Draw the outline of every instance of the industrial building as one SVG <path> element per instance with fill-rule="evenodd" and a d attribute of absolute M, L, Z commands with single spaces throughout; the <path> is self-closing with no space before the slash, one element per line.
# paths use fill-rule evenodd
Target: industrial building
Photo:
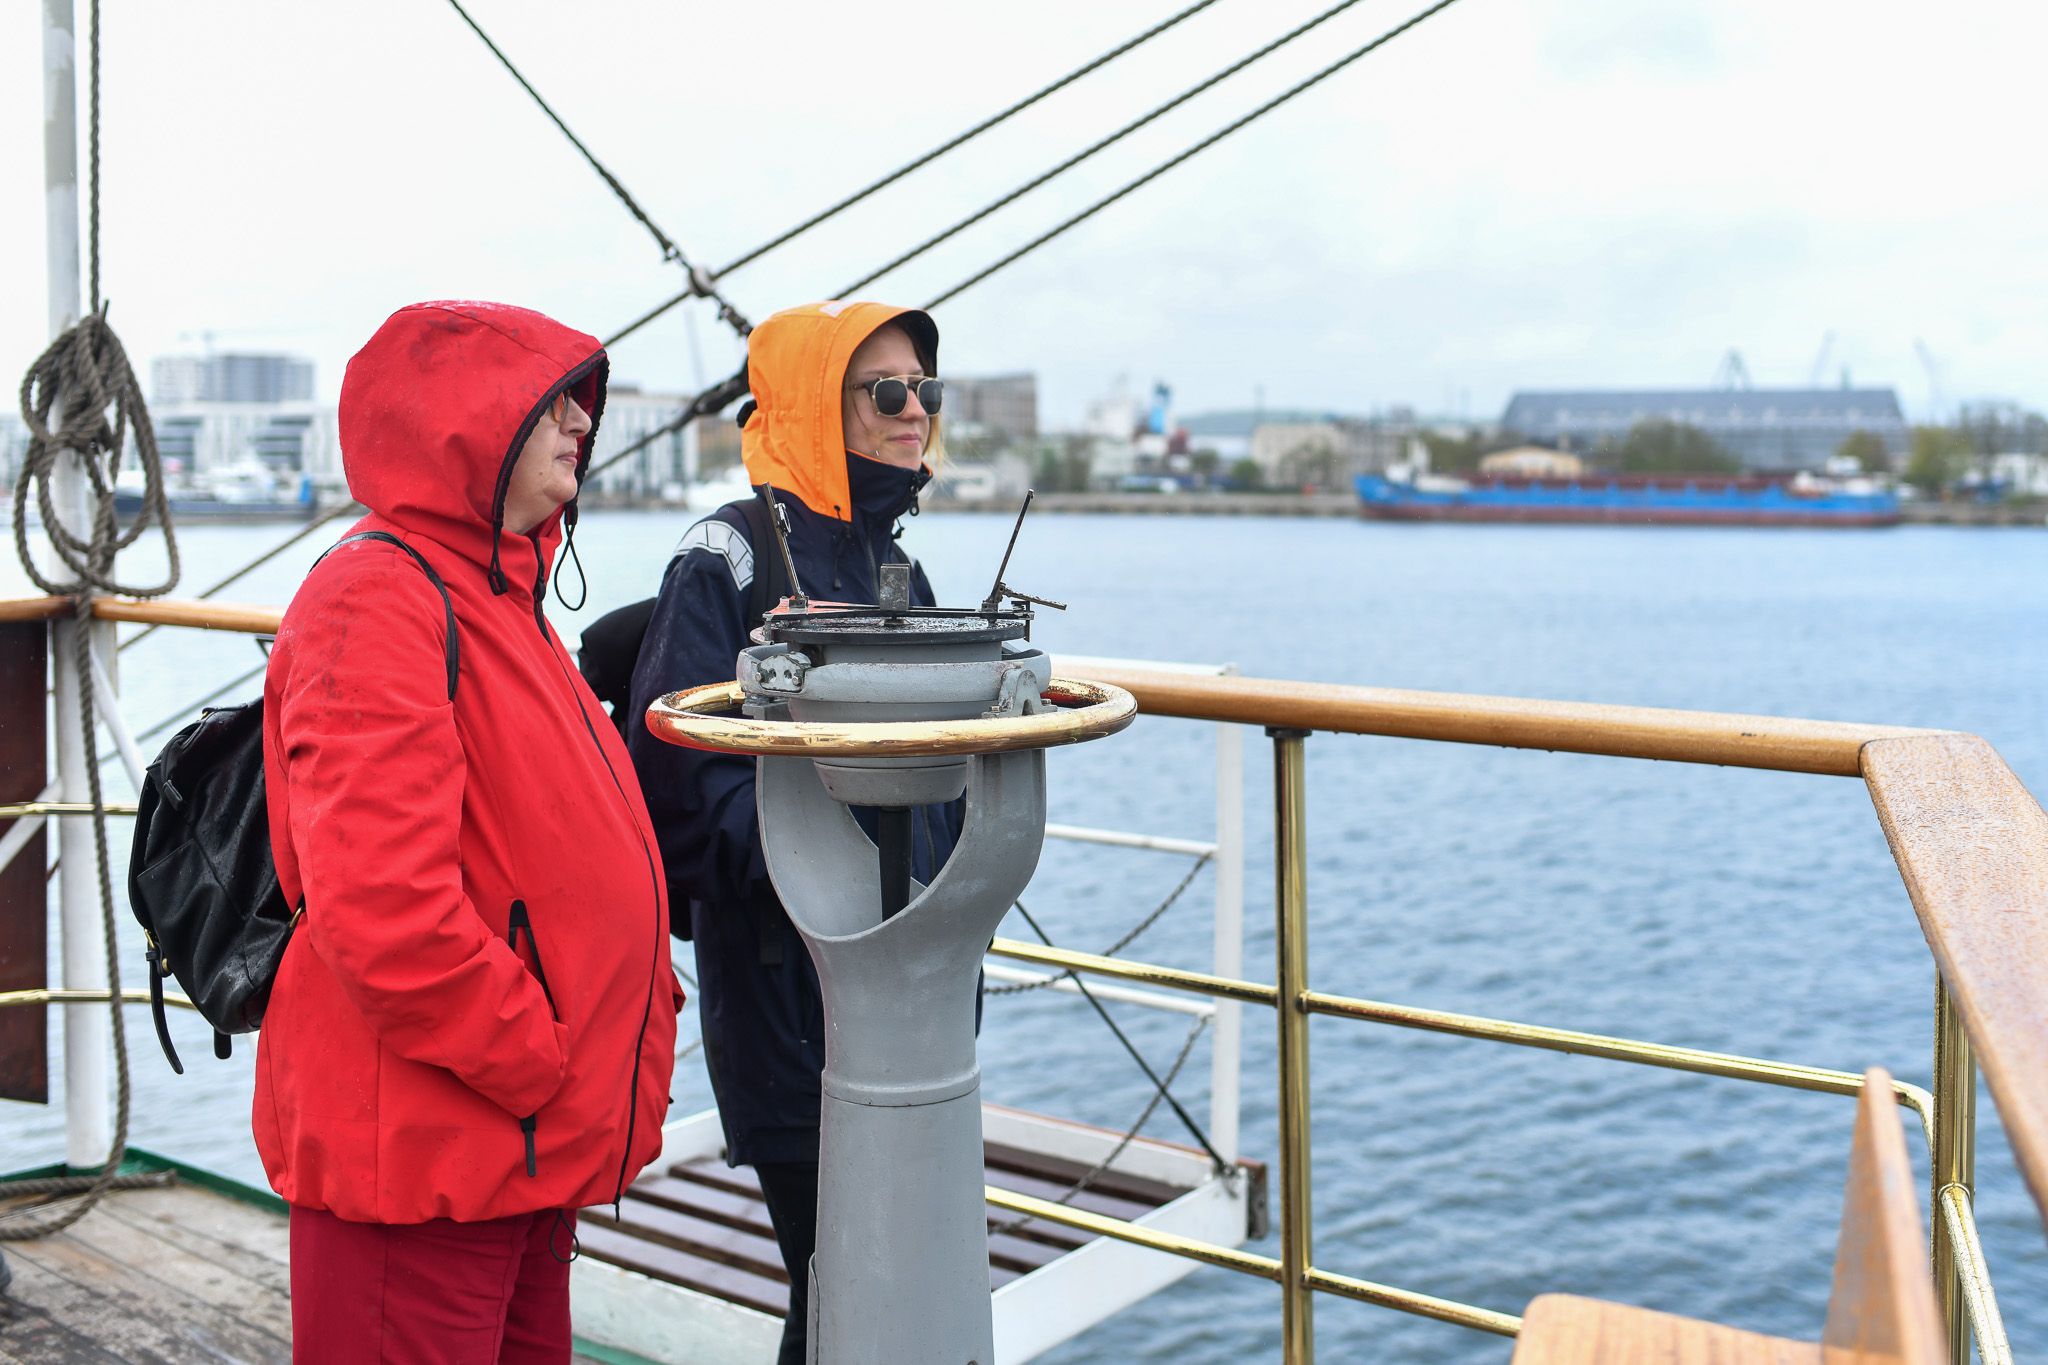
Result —
<path fill-rule="evenodd" d="M 1034 372 L 980 377 L 958 377 L 947 375 L 943 413 L 948 422 L 968 422 L 1005 434 L 1014 442 L 1035 441 L 1039 434 L 1038 405 Z"/>
<path fill-rule="evenodd" d="M 1500 420 L 1502 428 L 1532 442 L 1581 453 L 1594 453 L 1604 444 L 1619 443 L 1637 422 L 1662 419 L 1699 428 L 1750 469 L 1776 471 L 1820 468 L 1850 434 L 1860 430 L 1877 434 L 1895 460 L 1903 455 L 1908 443 L 1907 428 L 1896 393 L 1891 388 L 1843 388 L 1835 389 L 1742 389 L 1629 391 L 1517 392 Z"/>
<path fill-rule="evenodd" d="M 308 360 L 284 354 L 250 353 L 220 353 L 201 356 L 161 356 L 152 361 L 151 405 L 167 405 L 200 403 L 258 403 L 269 404 L 311 401 L 313 394 L 313 364 Z"/>

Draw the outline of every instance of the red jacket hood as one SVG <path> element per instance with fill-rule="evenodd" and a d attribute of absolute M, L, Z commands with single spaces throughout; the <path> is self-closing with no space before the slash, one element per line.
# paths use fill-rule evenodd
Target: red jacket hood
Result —
<path fill-rule="evenodd" d="M 392 315 L 347 365 L 339 405 L 340 438 L 348 486 L 353 497 L 396 525 L 421 533 L 479 565 L 497 594 L 531 582 L 537 600 L 565 518 L 574 526 L 574 500 L 525 537 L 503 531 L 504 503 L 513 464 L 545 407 L 566 390 L 591 416 L 591 429 L 582 442 L 577 473 L 580 485 L 595 440 L 606 392 L 608 361 L 600 341 L 526 308 L 488 302 L 438 301 L 411 305 Z"/>

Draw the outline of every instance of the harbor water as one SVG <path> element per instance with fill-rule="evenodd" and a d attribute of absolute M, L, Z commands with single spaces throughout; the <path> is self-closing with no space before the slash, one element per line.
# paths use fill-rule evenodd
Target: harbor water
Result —
<path fill-rule="evenodd" d="M 2048 542 L 2040 531 L 1907 528 L 1876 532 L 1417 525 L 1255 518 L 1036 516 L 1026 527 L 1007 581 L 1072 608 L 1040 615 L 1037 639 L 1056 652 L 1239 665 L 1246 675 L 1954 728 L 1983 734 L 2037 794 L 2048 790 Z M 1327 991 L 1858 1071 L 1877 1064 L 1924 1086 L 1929 1078 L 1934 969 L 1862 785 L 1852 780 L 1321 734 L 1308 741 L 1311 984 Z M 1544 1290 L 1589 1294 L 1792 1336 L 1817 1338 L 1825 1308 L 1854 1108 L 1846 1099 L 1334 1020 L 1313 1026 L 1315 1259 L 1330 1270 L 1515 1313 Z M 1122 1130 L 1144 1109 L 1150 1087 L 1083 1001 L 1044 991 L 991 998 L 981 1046 L 988 1099 Z M 1213 726 L 1145 717 L 1119 738 L 1051 755 L 1053 820 L 1204 840 L 1213 833 Z M 192 1016 L 173 1019 L 188 1074 L 169 1073 L 141 1010 L 130 1010 L 137 1144 L 261 1183 L 248 1124 L 253 1048 L 217 1063 Z M 1188 1364 L 1278 1358 L 1277 1289 L 1209 1268 L 1043 1357 L 1062 1365 L 1142 1359 Z M 1051 842 L 1024 904 L 1059 944 L 1099 952 L 1145 916 L 1189 870 L 1178 855 Z M 1985 1097 L 1980 1102 L 1978 1217 L 2016 1355 L 2048 1354 L 2048 1243 Z M 124 709 L 138 732 L 261 662 L 248 637 L 164 630 L 121 656 Z M 607 610 L 652 593 L 690 512 L 587 515 L 577 538 L 591 593 L 582 612 L 550 611 L 566 639 Z M 1317 1348 L 1326 1360 L 1505 1362 L 1508 1341 L 1326 1297 L 1317 1301 Z M 904 537 L 949 605 L 980 599 L 1000 557 L 1008 519 L 961 513 L 913 519 Z M 1270 980 L 1272 958 L 1270 769 L 1264 737 L 1247 733 L 1246 975 Z M 1206 970 L 1213 880 L 1208 870 L 1124 955 Z M 1272 1018 L 1246 1010 L 1243 1151 L 1269 1161 L 1275 1149 Z M 291 528 L 217 525 L 181 533 L 189 592 L 252 557 Z M 62 1159 L 61 1095 L 48 1108 L 0 1104 L 0 1150 L 9 1169 Z M 1187 1016 L 1110 1007 L 1157 1068 L 1169 1066 L 1186 1037 Z M 221 596 L 281 604 L 328 535 L 325 531 Z M 710 1103 L 699 1055 L 678 1066 L 674 1115 Z M 1206 1115 L 1206 1039 L 1173 1088 L 1198 1118 Z M 125 979 L 141 981 L 140 935 L 126 922 Z M 1163 1106 L 1145 1130 L 1165 1140 L 1191 1140 Z M 110 800 L 130 790 L 111 762 Z"/>

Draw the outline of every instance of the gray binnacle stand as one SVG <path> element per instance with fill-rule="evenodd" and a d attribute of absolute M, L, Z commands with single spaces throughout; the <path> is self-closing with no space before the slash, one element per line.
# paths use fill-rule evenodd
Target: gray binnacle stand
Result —
<path fill-rule="evenodd" d="M 1045 829 L 1046 791 L 1043 749 L 940 757 L 760 757 L 757 790 L 761 836 L 770 876 L 816 965 L 823 992 L 825 1034 L 817 1248 L 811 1271 L 809 1359 L 826 1365 L 994 1365 L 975 1011 L 980 961 L 1000 922 L 1035 870 Z M 893 618 L 866 612 L 771 618 L 765 644 L 741 654 L 739 677 L 755 717 L 804 721 L 989 719 L 1036 713 L 1051 670 L 1043 652 L 1015 643 L 1026 627 L 1019 620 Z M 908 808 L 953 800 L 965 791 L 965 827 L 951 857 L 927 888 L 909 880 Z M 880 847 L 856 824 L 849 805 L 881 807 Z"/>

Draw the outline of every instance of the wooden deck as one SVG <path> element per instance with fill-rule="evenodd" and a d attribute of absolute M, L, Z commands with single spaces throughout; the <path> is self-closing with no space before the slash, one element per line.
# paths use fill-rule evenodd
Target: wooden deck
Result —
<path fill-rule="evenodd" d="M 287 1219 L 282 1213 L 191 1184 L 115 1192 L 64 1233 L 34 1241 L 0 1243 L 14 1278 L 7 1298 L 0 1301 L 0 1365 L 224 1365 L 290 1365 L 291 1351 Z"/>
<path fill-rule="evenodd" d="M 42 1240 L 0 1244 L 12 1270 L 11 1319 L 0 1321 L 0 1361 L 40 1365 L 110 1365 L 126 1361 L 144 1365 L 215 1365 L 230 1360 L 262 1365 L 288 1365 L 291 1353 L 287 1223 L 283 1215 L 186 1183 L 166 1188 L 114 1192 L 70 1230 Z"/>
<path fill-rule="evenodd" d="M 35 1241 L 0 1244 L 14 1275 L 10 1295 L 0 1301 L 0 1365 L 221 1365 L 289 1365 L 291 1350 L 287 1218 L 274 1195 L 132 1148 L 132 1169 L 176 1169 L 181 1182 L 170 1187 L 117 1191 L 64 1233 Z M 578 1219 L 584 1266 L 576 1272 L 577 1360 L 594 1365 L 641 1365 L 678 1360 L 677 1340 L 691 1341 L 688 1360 L 726 1365 L 767 1365 L 788 1306 L 788 1283 L 752 1170 L 726 1167 L 715 1112 L 668 1124 L 664 1156 L 630 1187 L 617 1220 L 608 1207 L 583 1210 Z M 1118 1134 L 988 1106 L 985 1183 L 1124 1220 L 1156 1222 L 1165 1230 L 1235 1245 L 1244 1239 L 1248 1217 L 1263 1222 L 1263 1167 L 1244 1162 L 1248 1180 L 1210 1183 L 1200 1152 L 1139 1138 L 1078 1194 L 1069 1189 L 1118 1145 Z M 999 1329 L 1012 1359 L 1024 1360 L 1188 1273 L 1193 1263 L 990 1208 L 989 1266 Z"/>

